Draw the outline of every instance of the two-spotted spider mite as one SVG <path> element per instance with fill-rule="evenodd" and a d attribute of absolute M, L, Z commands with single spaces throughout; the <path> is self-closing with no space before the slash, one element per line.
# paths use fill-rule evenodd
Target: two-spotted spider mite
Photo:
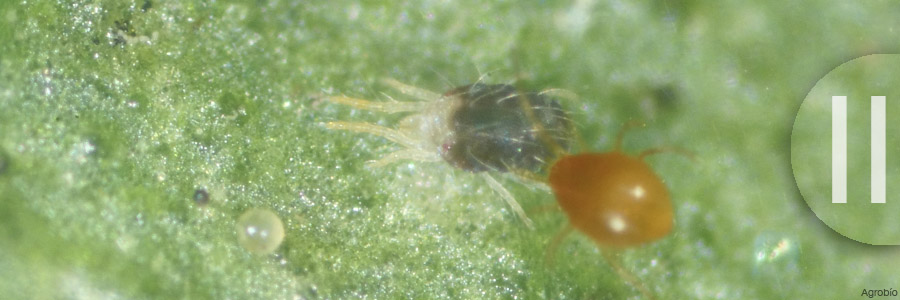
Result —
<path fill-rule="evenodd" d="M 371 164 L 375 166 L 382 166 L 400 160 L 431 161 L 445 161 L 458 168 L 480 174 L 486 181 L 510 206 L 515 213 L 531 228 L 532 223 L 510 193 L 486 171 L 544 174 L 549 161 L 555 157 L 557 151 L 550 146 L 568 148 L 572 135 L 572 125 L 567 115 L 550 95 L 559 90 L 549 90 L 541 92 L 519 93 L 512 85 L 475 83 L 454 88 L 443 94 L 439 94 L 388 79 L 383 82 L 404 94 L 423 101 L 418 102 L 398 101 L 376 102 L 346 97 L 330 97 L 331 101 L 361 109 L 391 113 L 400 112 L 413 112 L 400 121 L 396 128 L 388 128 L 368 123 L 352 122 L 331 122 L 326 124 L 327 128 L 369 133 L 383 137 L 403 146 L 401 150 L 389 154 Z M 548 142 L 541 139 L 547 136 L 552 136 Z"/>
<path fill-rule="evenodd" d="M 571 122 L 566 113 L 549 95 L 559 91 L 521 92 L 511 85 L 489 85 L 480 83 L 454 88 L 444 94 L 439 94 L 386 79 L 386 84 L 405 94 L 426 102 L 377 102 L 345 97 L 331 97 L 331 101 L 362 109 L 385 112 L 416 112 L 400 121 L 396 129 L 366 123 L 346 122 L 332 122 L 325 124 L 328 128 L 370 133 L 386 138 L 405 147 L 373 163 L 378 166 L 406 159 L 420 161 L 445 161 L 464 170 L 481 173 L 489 184 L 504 198 L 518 215 L 530 226 L 530 221 L 510 193 L 488 174 L 480 171 L 491 170 L 511 173 L 521 178 L 544 183 L 550 187 L 559 205 L 568 217 L 570 224 L 553 239 L 547 252 L 549 260 L 560 242 L 576 228 L 597 243 L 606 259 L 621 278 L 640 291 L 645 298 L 654 299 L 653 295 L 637 278 L 624 268 L 611 252 L 648 243 L 666 236 L 673 227 L 673 211 L 668 191 L 662 181 L 643 160 L 646 156 L 667 151 L 684 152 L 678 149 L 658 148 L 646 150 L 635 156 L 629 156 L 622 151 L 622 141 L 629 124 L 618 133 L 614 149 L 610 152 L 571 154 L 569 149 L 576 136 Z"/>

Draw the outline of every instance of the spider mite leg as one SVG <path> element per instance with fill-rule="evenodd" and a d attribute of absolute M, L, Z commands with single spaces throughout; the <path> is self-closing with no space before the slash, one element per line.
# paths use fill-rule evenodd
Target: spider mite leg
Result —
<path fill-rule="evenodd" d="M 394 79 L 388 78 L 380 80 L 385 84 L 397 90 L 406 95 L 411 96 L 420 100 L 428 101 L 432 101 L 442 97 L 440 94 L 413 86 L 402 83 Z"/>
<path fill-rule="evenodd" d="M 500 195 L 507 203 L 513 211 L 530 229 L 534 229 L 534 223 L 529 219 L 524 210 L 517 202 L 512 194 L 489 174 L 485 172 L 481 172 L 482 176 L 492 189 Z"/>

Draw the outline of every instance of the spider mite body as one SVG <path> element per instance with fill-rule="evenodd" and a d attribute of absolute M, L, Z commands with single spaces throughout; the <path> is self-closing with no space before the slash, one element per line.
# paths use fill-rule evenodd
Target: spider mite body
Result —
<path fill-rule="evenodd" d="M 550 147 L 539 137 L 538 130 L 542 130 L 550 136 L 554 142 L 564 148 L 569 146 L 571 127 L 569 118 L 556 101 L 541 93 L 531 92 L 520 94 L 513 86 L 504 84 L 489 85 L 477 83 L 472 85 L 458 87 L 447 92 L 444 96 L 453 98 L 460 102 L 450 117 L 452 134 L 441 146 L 441 156 L 449 163 L 462 169 L 474 172 L 489 170 L 505 172 L 511 168 L 538 173 L 542 173 L 549 160 L 555 155 Z M 533 118 L 541 126 L 536 128 Z"/>
<path fill-rule="evenodd" d="M 395 129 L 362 122 L 331 122 L 326 124 L 327 128 L 369 133 L 381 136 L 404 147 L 370 164 L 374 166 L 382 166 L 402 160 L 425 161 L 444 161 L 457 168 L 480 174 L 485 180 L 510 206 L 513 210 L 527 225 L 531 226 L 531 222 L 509 192 L 486 171 L 508 172 L 513 170 L 529 173 L 546 173 L 545 167 L 556 155 L 554 147 L 567 147 L 572 137 L 570 120 L 565 112 L 546 92 L 532 92 L 520 93 L 511 85 L 477 83 L 454 88 L 442 95 L 392 80 L 384 80 L 386 84 L 404 94 L 423 101 L 391 101 L 377 102 L 345 97 L 332 97 L 328 100 L 362 109 L 389 113 L 406 112 L 412 113 L 400 120 Z M 550 135 L 551 143 L 541 140 Z"/>

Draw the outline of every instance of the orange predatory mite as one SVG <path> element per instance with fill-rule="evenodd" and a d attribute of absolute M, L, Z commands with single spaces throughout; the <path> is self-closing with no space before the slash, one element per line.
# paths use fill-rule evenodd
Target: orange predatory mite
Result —
<path fill-rule="evenodd" d="M 555 195 L 558 203 L 568 216 L 572 225 L 602 246 L 625 247 L 639 245 L 665 237 L 671 230 L 673 225 L 673 211 L 668 192 L 662 181 L 643 160 L 645 156 L 661 151 L 657 149 L 647 150 L 636 156 L 630 156 L 621 151 L 621 135 L 614 151 L 603 153 L 587 153 L 563 156 L 551 166 L 547 180 Z"/>
<path fill-rule="evenodd" d="M 556 247 L 574 228 L 585 234 L 606 250 L 601 252 L 614 269 L 623 279 L 641 292 L 645 298 L 654 299 L 653 294 L 632 274 L 623 267 L 611 251 L 645 244 L 665 237 L 673 228 L 673 210 L 668 191 L 660 178 L 644 160 L 646 156 L 662 152 L 673 151 L 692 157 L 690 153 L 676 148 L 655 148 L 646 150 L 633 157 L 622 151 L 622 142 L 625 132 L 635 124 L 628 124 L 619 132 L 613 152 L 569 154 L 557 146 L 558 159 L 551 165 L 546 181 L 551 188 L 559 205 L 569 218 L 570 225 L 554 238 L 547 253 L 550 261 Z"/>
<path fill-rule="evenodd" d="M 559 91 L 526 92 L 505 84 L 490 85 L 479 82 L 455 88 L 443 95 L 388 79 L 383 82 L 404 94 L 425 101 L 421 102 L 397 101 L 377 102 L 340 96 L 328 97 L 330 101 L 366 110 L 385 112 L 414 112 L 401 120 L 397 128 L 389 128 L 369 123 L 336 121 L 325 123 L 326 128 L 368 133 L 384 137 L 405 147 L 374 162 L 372 166 L 382 166 L 402 160 L 421 161 L 445 161 L 460 169 L 481 174 L 488 184 L 502 196 L 517 215 L 531 228 L 531 222 L 510 193 L 486 171 L 515 174 L 526 182 L 544 182 L 550 186 L 558 203 L 567 215 L 571 224 L 553 239 L 547 251 L 548 261 L 563 238 L 576 228 L 591 238 L 602 248 L 604 257 L 618 274 L 646 298 L 653 299 L 653 294 L 633 275 L 624 268 L 610 250 L 632 247 L 658 240 L 668 234 L 673 226 L 673 211 L 668 192 L 662 181 L 643 160 L 648 155 L 669 151 L 690 155 L 678 149 L 653 148 L 630 157 L 621 150 L 624 133 L 635 124 L 629 122 L 618 134 L 613 152 L 570 154 L 569 149 L 574 131 L 567 114 L 550 96 L 563 93 Z"/>

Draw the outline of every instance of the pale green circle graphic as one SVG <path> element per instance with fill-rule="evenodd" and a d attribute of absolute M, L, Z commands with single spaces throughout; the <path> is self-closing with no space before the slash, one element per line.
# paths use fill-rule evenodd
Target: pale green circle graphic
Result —
<path fill-rule="evenodd" d="M 791 139 L 791 159 L 794 176 L 802 196 L 817 217 L 837 232 L 853 240 L 872 245 L 900 245 L 900 75 L 900 54 L 875 54 L 854 59 L 841 65 L 830 72 L 816 84 L 807 96 L 801 106 L 794 124 Z M 871 108 L 872 96 L 885 96 L 886 134 L 886 192 L 885 203 L 872 203 L 871 133 L 872 127 Z M 846 96 L 846 153 L 846 203 L 832 203 L 832 96 Z"/>

